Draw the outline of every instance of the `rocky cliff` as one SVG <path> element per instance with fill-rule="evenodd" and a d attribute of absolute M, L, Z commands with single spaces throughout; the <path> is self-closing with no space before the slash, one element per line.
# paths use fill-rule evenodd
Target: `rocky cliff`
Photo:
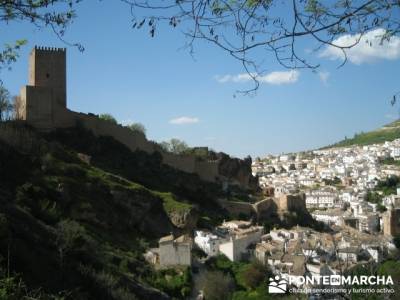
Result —
<path fill-rule="evenodd" d="M 220 176 L 222 176 L 226 179 L 231 183 L 251 190 L 256 190 L 258 187 L 258 179 L 252 175 L 251 164 L 252 162 L 251 157 L 247 157 L 244 159 L 233 158 L 228 155 L 221 152 L 216 155 L 217 160 L 218 158 L 219 163 L 218 167 Z"/>

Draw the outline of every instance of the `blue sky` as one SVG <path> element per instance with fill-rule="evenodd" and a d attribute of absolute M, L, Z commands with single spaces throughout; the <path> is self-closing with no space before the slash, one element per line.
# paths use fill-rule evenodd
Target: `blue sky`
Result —
<path fill-rule="evenodd" d="M 68 30 L 66 38 L 70 41 L 83 43 L 85 50 L 82 54 L 73 46 L 67 49 L 68 107 L 76 111 L 99 113 L 111 113 L 121 122 L 133 121 L 143 123 L 147 129 L 147 137 L 160 142 L 175 137 L 185 140 L 191 146 L 207 145 L 216 150 L 242 157 L 247 155 L 260 156 L 267 154 L 305 150 L 323 146 L 353 135 L 357 132 L 371 130 L 389 122 L 398 117 L 398 108 L 389 106 L 390 96 L 399 91 L 400 41 L 394 38 L 390 46 L 371 50 L 360 48 L 351 53 L 349 62 L 338 70 L 339 60 L 333 60 L 337 55 L 334 51 L 326 50 L 324 57 L 317 58 L 322 65 L 319 71 L 325 74 L 325 81 L 321 80 L 320 76 L 308 70 L 301 70 L 289 76 L 285 73 L 269 73 L 286 71 L 272 60 L 266 69 L 270 76 L 265 77 L 255 97 L 233 97 L 234 91 L 251 86 L 245 77 L 237 76 L 244 72 L 240 64 L 222 51 L 206 43 L 197 43 L 195 50 L 195 60 L 182 46 L 186 43 L 179 29 L 161 28 L 153 39 L 146 31 L 131 30 L 131 16 L 126 6 L 117 1 L 96 3 L 83 2 L 77 9 L 78 17 Z M 38 30 L 27 24 L 12 23 L 0 28 L 0 43 L 12 42 L 19 38 L 28 38 L 28 44 L 22 49 L 20 58 L 12 67 L 11 71 L 3 70 L 1 76 L 6 87 L 14 94 L 18 94 L 20 87 L 27 83 L 28 54 L 33 45 L 65 47 L 49 29 Z M 304 45 L 305 54 L 309 47 Z"/>

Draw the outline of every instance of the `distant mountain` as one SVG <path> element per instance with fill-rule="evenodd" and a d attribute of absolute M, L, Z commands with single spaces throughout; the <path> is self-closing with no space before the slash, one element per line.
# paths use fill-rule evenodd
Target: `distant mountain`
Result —
<path fill-rule="evenodd" d="M 340 147 L 345 147 L 355 145 L 360 145 L 360 146 L 380 143 L 384 143 L 386 141 L 392 141 L 396 139 L 400 138 L 400 120 L 397 120 L 380 128 L 366 133 L 362 132 L 357 134 L 355 134 L 353 138 L 347 138 L 341 141 L 329 146 L 323 148 Z"/>

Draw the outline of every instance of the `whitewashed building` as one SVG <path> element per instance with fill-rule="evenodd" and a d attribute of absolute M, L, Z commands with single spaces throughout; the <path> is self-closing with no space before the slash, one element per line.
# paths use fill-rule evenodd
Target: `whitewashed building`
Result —
<path fill-rule="evenodd" d="M 222 239 L 216 235 L 209 232 L 201 231 L 195 231 L 195 236 L 194 240 L 195 244 L 209 256 L 215 256 L 219 254 L 219 246 L 222 241 Z"/>

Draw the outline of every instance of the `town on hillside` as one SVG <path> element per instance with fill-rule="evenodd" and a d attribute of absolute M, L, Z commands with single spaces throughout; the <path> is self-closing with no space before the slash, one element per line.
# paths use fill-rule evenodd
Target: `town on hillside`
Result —
<path fill-rule="evenodd" d="M 302 204 L 315 220 L 324 224 L 323 230 L 298 225 L 290 228 L 266 228 L 248 220 L 234 220 L 226 221 L 211 229 L 195 229 L 193 239 L 183 236 L 178 237 L 171 235 L 160 239 L 158 248 L 149 249 L 145 256 L 148 261 L 161 267 L 180 265 L 198 264 L 197 259 L 191 260 L 192 249 L 201 249 L 209 259 L 221 254 L 233 262 L 255 260 L 269 268 L 274 274 L 287 279 L 298 288 L 322 286 L 320 284 L 308 285 L 302 279 L 307 276 L 321 276 L 346 274 L 357 268 L 374 263 L 378 264 L 389 258 L 400 245 L 400 151 L 400 138 L 393 141 L 365 146 L 351 146 L 344 148 L 335 148 L 275 156 L 269 155 L 252 163 L 253 175 L 257 176 L 265 199 L 271 199 L 278 205 L 283 195 L 303 195 L 303 197 L 294 197 L 295 201 Z M 290 210 L 290 207 L 280 207 L 279 210 Z"/>

